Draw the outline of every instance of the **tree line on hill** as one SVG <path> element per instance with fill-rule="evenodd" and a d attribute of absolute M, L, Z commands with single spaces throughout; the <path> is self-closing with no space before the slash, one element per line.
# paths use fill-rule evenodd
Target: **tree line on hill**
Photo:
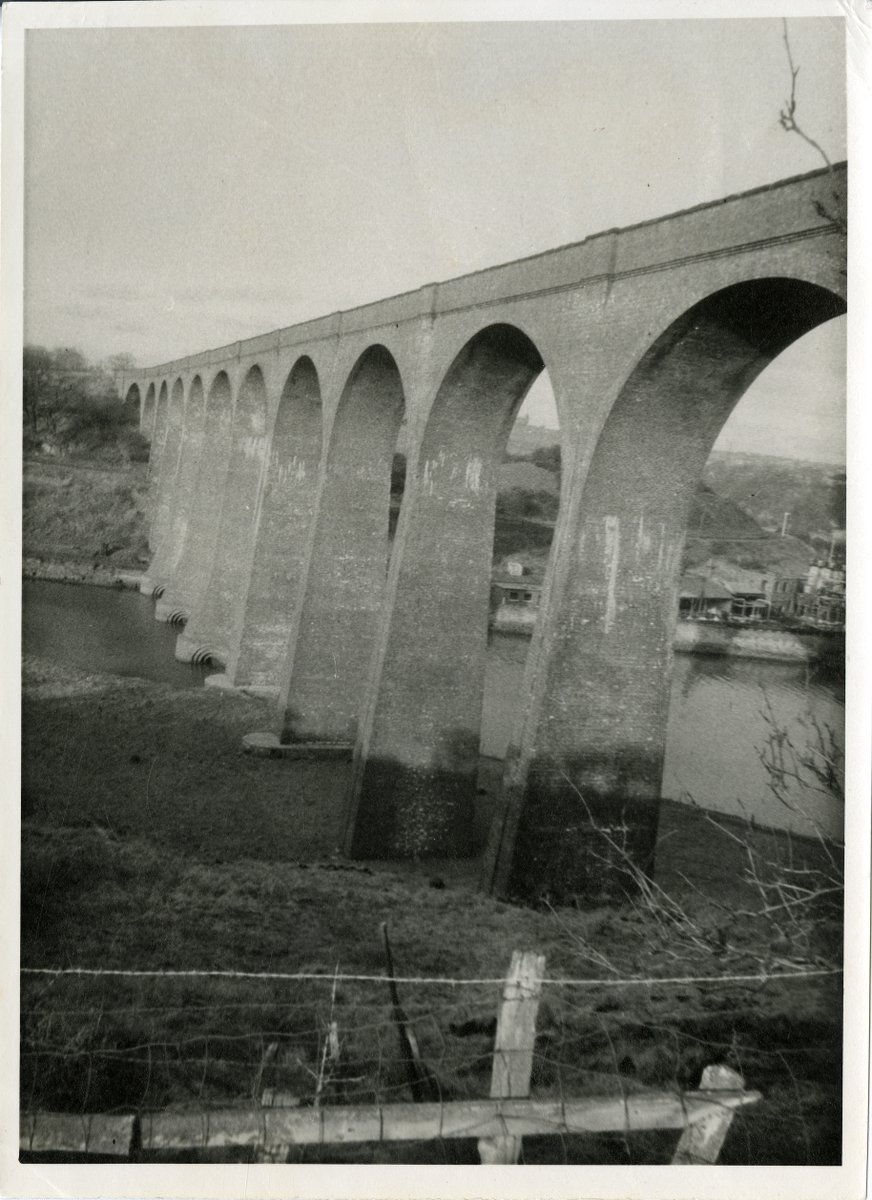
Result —
<path fill-rule="evenodd" d="M 51 349 L 37 345 L 26 345 L 23 357 L 23 441 L 25 455 L 44 454 L 54 457 L 99 459 L 110 462 L 143 462 L 148 460 L 148 442 L 140 433 L 138 407 L 122 403 L 115 386 L 114 372 L 134 365 L 131 356 L 124 354 L 115 355 L 100 363 L 90 363 L 78 349 L 66 347 Z"/>
<path fill-rule="evenodd" d="M 738 453 L 714 453 L 706 466 L 703 479 L 720 497 L 740 505 L 766 532 L 777 533 L 783 530 L 811 545 L 826 544 L 834 530 L 844 530 L 846 521 L 846 475 L 844 469 L 833 464 Z"/>
<path fill-rule="evenodd" d="M 688 532 L 722 539 L 779 536 L 782 531 L 811 546 L 827 545 L 833 532 L 845 529 L 846 477 L 844 470 L 834 465 L 758 455 L 721 452 L 712 455 L 703 472 L 688 525 Z M 560 448 L 558 444 L 538 448 L 527 454 L 506 454 L 506 464 L 527 463 L 552 475 L 553 483 L 546 487 L 502 487 L 497 510 L 509 518 L 530 517 L 555 521 L 559 502 Z"/>

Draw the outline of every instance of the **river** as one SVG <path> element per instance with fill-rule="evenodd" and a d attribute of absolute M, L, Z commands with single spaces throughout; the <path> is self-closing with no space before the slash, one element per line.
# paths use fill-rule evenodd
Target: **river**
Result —
<path fill-rule="evenodd" d="M 143 678 L 184 688 L 201 686 L 205 675 L 215 670 L 177 662 L 174 658 L 174 647 L 179 628 L 154 620 L 154 602 L 136 592 L 103 587 L 28 580 L 23 584 L 23 607 L 22 632 L 24 653 L 48 659 L 86 671 Z"/>
<path fill-rule="evenodd" d="M 680 653 L 674 662 L 662 795 L 678 800 L 691 799 L 707 809 L 737 815 L 750 815 L 761 824 L 842 838 L 843 808 L 840 802 L 804 787 L 792 788 L 792 812 L 775 798 L 759 756 L 768 734 L 763 714 L 767 710 L 798 748 L 805 750 L 813 743 L 813 723 L 836 730 L 843 738 L 844 710 L 842 680 L 827 677 L 818 667 Z M 134 592 L 27 580 L 24 585 L 23 640 L 24 652 L 91 671 L 146 678 L 183 688 L 200 686 L 210 670 L 179 663 L 172 656 L 177 629 L 154 620 L 152 601 Z M 526 638 L 496 633 L 489 642 L 481 750 L 488 757 L 503 757 L 522 703 L 524 666 L 530 643 Z"/>

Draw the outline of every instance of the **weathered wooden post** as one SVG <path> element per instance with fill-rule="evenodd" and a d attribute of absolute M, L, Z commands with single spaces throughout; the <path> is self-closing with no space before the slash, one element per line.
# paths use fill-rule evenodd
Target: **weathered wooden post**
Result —
<path fill-rule="evenodd" d="M 545 967 L 545 958 L 533 952 L 514 951 L 508 975 L 505 981 L 498 1015 L 494 1051 L 491 1099 L 528 1098 L 536 1033 L 536 1021 Z M 519 1159 L 522 1141 L 521 1136 L 505 1136 L 479 1139 L 478 1148 L 482 1164 L 516 1164 Z"/>
<path fill-rule="evenodd" d="M 735 1107 L 726 1105 L 722 1108 L 715 1108 L 687 1124 L 682 1134 L 672 1160 L 673 1165 L 703 1164 L 708 1165 L 716 1163 L 735 1113 Z M 716 1091 L 743 1092 L 745 1085 L 743 1077 L 728 1067 L 716 1064 L 707 1066 L 703 1071 L 699 1091 Z"/>

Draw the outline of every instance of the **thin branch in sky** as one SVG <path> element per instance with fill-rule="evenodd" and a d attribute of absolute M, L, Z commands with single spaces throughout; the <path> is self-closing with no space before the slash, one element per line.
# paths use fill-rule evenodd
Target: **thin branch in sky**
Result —
<path fill-rule="evenodd" d="M 800 68 L 795 65 L 789 39 L 787 20 L 783 17 L 783 36 L 791 79 L 789 97 L 779 114 L 779 120 L 783 129 L 790 133 L 795 133 L 820 155 L 828 171 L 832 186 L 832 196 L 838 206 L 840 197 L 835 182 L 833 164 L 821 145 L 814 139 L 797 123 L 795 115 L 797 103 L 796 92 L 796 83 Z M 814 207 L 819 216 L 835 225 L 843 234 L 847 233 L 847 222 L 821 202 L 816 200 Z"/>
<path fill-rule="evenodd" d="M 795 133 L 819 153 L 828 168 L 832 167 L 831 161 L 821 145 L 801 128 L 795 119 L 796 103 L 796 83 L 799 72 L 799 67 L 795 66 L 790 45 L 786 18 L 783 18 L 783 38 L 786 50 L 791 77 L 790 95 L 779 115 L 780 124 L 785 131 Z"/>

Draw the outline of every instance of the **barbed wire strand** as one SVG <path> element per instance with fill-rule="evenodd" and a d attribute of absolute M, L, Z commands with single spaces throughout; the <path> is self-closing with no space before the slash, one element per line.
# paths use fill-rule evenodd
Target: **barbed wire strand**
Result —
<path fill-rule="evenodd" d="M 389 977 L 383 975 L 351 974 L 292 973 L 213 970 L 139 970 L 79 968 L 22 967 L 20 973 L 29 975 L 139 978 L 222 978 L 290 982 L 319 981 L 333 984 L 334 977 L 340 981 L 384 984 Z M 583 978 L 579 979 L 545 978 L 541 984 L 559 987 L 595 987 L 678 985 L 736 982 L 777 982 L 801 978 L 843 975 L 843 968 L 817 968 L 785 972 L 758 972 L 745 974 L 657 977 Z M 394 983 L 417 986 L 433 985 L 456 986 L 472 986 L 477 985 L 498 986 L 504 984 L 505 976 L 490 978 L 470 978 L 395 976 Z"/>

